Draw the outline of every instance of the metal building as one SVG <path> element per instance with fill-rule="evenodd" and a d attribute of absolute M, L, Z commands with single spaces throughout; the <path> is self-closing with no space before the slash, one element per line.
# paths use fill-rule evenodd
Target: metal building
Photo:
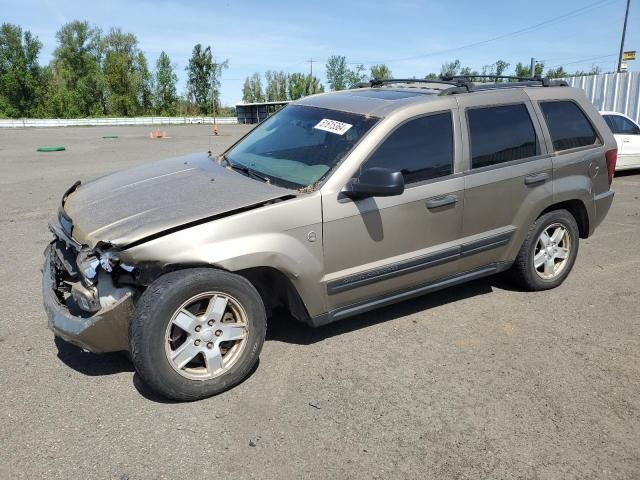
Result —
<path fill-rule="evenodd" d="M 274 113 L 276 112 L 290 102 L 288 101 L 279 101 L 275 102 L 247 103 L 238 104 L 235 106 L 236 110 L 237 120 L 239 124 L 253 124 L 258 123 L 264 120 Z"/>
<path fill-rule="evenodd" d="M 640 72 L 626 72 L 622 73 L 615 73 L 573 77 L 563 79 L 568 82 L 570 86 L 580 88 L 584 90 L 587 96 L 598 110 L 614 111 L 624 114 L 633 119 L 637 122 L 640 121 Z"/>

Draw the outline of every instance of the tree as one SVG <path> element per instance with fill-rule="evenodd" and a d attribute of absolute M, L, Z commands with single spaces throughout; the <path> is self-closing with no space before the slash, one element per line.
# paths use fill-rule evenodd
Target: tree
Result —
<path fill-rule="evenodd" d="M 266 84 L 265 91 L 266 101 L 270 102 L 287 100 L 287 76 L 283 71 L 278 72 L 267 70 L 265 77 Z"/>
<path fill-rule="evenodd" d="M 326 70 L 327 82 L 332 91 L 336 91 L 343 90 L 347 88 L 348 77 L 349 71 L 347 67 L 345 56 L 341 56 L 333 55 L 328 58 L 326 65 Z"/>
<path fill-rule="evenodd" d="M 498 76 L 502 76 L 506 70 L 507 70 L 510 65 L 509 63 L 503 60 L 497 60 L 495 64 L 495 74 Z"/>
<path fill-rule="evenodd" d="M 347 89 L 357 84 L 368 80 L 368 76 L 367 76 L 365 67 L 361 64 L 356 65 L 355 69 L 347 69 Z"/>
<path fill-rule="evenodd" d="M 293 73 L 288 76 L 288 98 L 291 100 L 296 100 L 305 96 L 324 92 L 324 86 L 320 82 L 318 78 L 309 74 Z"/>
<path fill-rule="evenodd" d="M 259 73 L 255 72 L 251 77 L 247 77 L 243 85 L 243 102 L 248 103 L 253 103 L 264 102 L 264 96 L 261 77 Z"/>
<path fill-rule="evenodd" d="M 217 62 L 212 53 L 211 46 L 203 47 L 202 44 L 198 44 L 193 47 L 192 55 L 186 68 L 188 79 L 188 95 L 190 99 L 196 105 L 198 112 L 202 114 L 211 113 L 217 113 L 219 105 L 220 89 L 220 78 L 222 70 L 228 68 L 229 59 L 222 62 Z"/>
<path fill-rule="evenodd" d="M 176 87 L 178 79 L 169 57 L 163 50 L 156 61 L 153 97 L 153 106 L 156 114 L 166 116 L 175 116 L 177 111 L 177 105 L 178 97 Z"/>
<path fill-rule="evenodd" d="M 153 92 L 154 86 L 153 77 L 148 68 L 148 64 L 146 58 L 142 52 L 139 52 L 136 59 L 135 72 L 137 85 L 139 112 L 142 114 L 150 114 L 153 107 Z"/>
<path fill-rule="evenodd" d="M 370 75 L 372 79 L 378 79 L 385 80 L 393 78 L 391 70 L 384 64 L 379 64 L 371 66 L 370 71 Z"/>
<path fill-rule="evenodd" d="M 526 65 L 520 62 L 518 62 L 515 67 L 515 73 L 517 77 L 527 78 L 531 78 L 531 70 L 529 65 Z M 535 64 L 534 73 L 534 77 L 542 77 L 544 69 L 544 62 L 539 62 Z"/>
<path fill-rule="evenodd" d="M 128 116 L 134 116 L 144 111 L 144 102 L 148 103 L 149 93 L 148 88 L 145 84 L 149 76 L 145 57 L 139 50 L 135 35 L 123 32 L 120 28 L 112 28 L 103 41 L 104 55 L 104 67 L 103 65 L 106 103 L 106 111 L 107 115 Z"/>
<path fill-rule="evenodd" d="M 584 71 L 580 70 L 575 72 L 572 76 L 585 76 L 596 75 L 602 73 L 602 69 L 600 67 L 596 66 L 592 66 L 592 68 L 588 71 Z"/>
<path fill-rule="evenodd" d="M 425 79 L 430 80 L 435 80 L 439 79 L 439 78 L 438 74 L 431 72 L 432 73 L 428 73 L 425 77 Z"/>
<path fill-rule="evenodd" d="M 101 59 L 100 30 L 90 26 L 88 22 L 73 21 L 64 25 L 56 34 L 58 45 L 53 54 L 53 58 L 51 62 L 51 88 L 48 94 L 47 103 L 52 115 L 60 117 L 84 117 L 100 115 L 104 113 L 103 108 L 101 84 Z"/>
<path fill-rule="evenodd" d="M 570 75 L 566 72 L 565 72 L 562 66 L 561 66 L 554 69 L 549 69 L 546 74 L 546 77 L 554 79 L 555 78 L 565 78 L 569 76 Z"/>
<path fill-rule="evenodd" d="M 44 96 L 43 71 L 38 62 L 38 56 L 43 44 L 29 31 L 22 32 L 20 26 L 4 23 L 0 28 L 0 116 L 13 117 L 27 117 L 43 113 L 42 101 Z"/>
<path fill-rule="evenodd" d="M 461 67 L 461 61 L 457 59 L 452 62 L 446 62 L 442 65 L 440 75 L 441 78 L 454 76 L 458 74 Z"/>

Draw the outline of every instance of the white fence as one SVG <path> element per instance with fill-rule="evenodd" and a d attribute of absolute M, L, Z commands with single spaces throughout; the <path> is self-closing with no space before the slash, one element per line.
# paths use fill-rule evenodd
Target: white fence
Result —
<path fill-rule="evenodd" d="M 120 126 L 143 125 L 177 125 L 200 124 L 213 124 L 215 119 L 212 117 L 135 117 L 131 118 L 97 118 L 75 119 L 0 119 L 0 128 L 48 127 L 94 126 Z M 215 124 L 236 124 L 238 119 L 234 117 L 216 117 Z"/>
<path fill-rule="evenodd" d="M 625 114 L 637 122 L 640 121 L 640 72 L 627 72 L 623 73 L 616 73 L 574 77 L 565 79 L 571 86 L 583 89 L 587 96 L 598 110 L 604 110 L 613 111 Z"/>

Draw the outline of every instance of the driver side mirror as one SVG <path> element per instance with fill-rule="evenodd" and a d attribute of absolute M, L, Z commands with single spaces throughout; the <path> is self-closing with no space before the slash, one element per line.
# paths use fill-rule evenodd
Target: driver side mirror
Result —
<path fill-rule="evenodd" d="M 370 197 L 380 197 L 401 195 L 404 191 L 404 175 L 399 171 L 395 171 L 380 167 L 373 167 L 363 171 L 359 177 L 353 179 L 348 183 L 343 191 L 344 196 L 354 199 L 360 199 Z"/>

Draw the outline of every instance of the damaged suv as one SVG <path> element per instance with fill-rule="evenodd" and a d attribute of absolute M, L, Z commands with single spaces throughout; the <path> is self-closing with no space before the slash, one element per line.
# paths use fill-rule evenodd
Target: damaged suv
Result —
<path fill-rule="evenodd" d="M 568 275 L 577 256 L 579 239 L 589 237 L 608 212 L 614 193 L 611 187 L 616 158 L 616 143 L 606 124 L 581 91 L 541 79 L 477 85 L 462 77 L 446 81 L 391 80 L 372 82 L 347 91 L 312 96 L 296 101 L 259 125 L 219 156 L 201 154 L 147 164 L 84 183 L 77 182 L 66 192 L 50 228 L 55 238 L 45 252 L 43 295 L 50 328 L 59 337 L 93 352 L 128 351 L 139 375 L 155 391 L 174 400 L 194 400 L 219 393 L 241 382 L 255 365 L 266 335 L 267 319 L 276 308 L 286 308 L 295 319 L 318 326 L 456 284 L 507 270 L 527 290 L 542 290 L 558 286 Z"/>

